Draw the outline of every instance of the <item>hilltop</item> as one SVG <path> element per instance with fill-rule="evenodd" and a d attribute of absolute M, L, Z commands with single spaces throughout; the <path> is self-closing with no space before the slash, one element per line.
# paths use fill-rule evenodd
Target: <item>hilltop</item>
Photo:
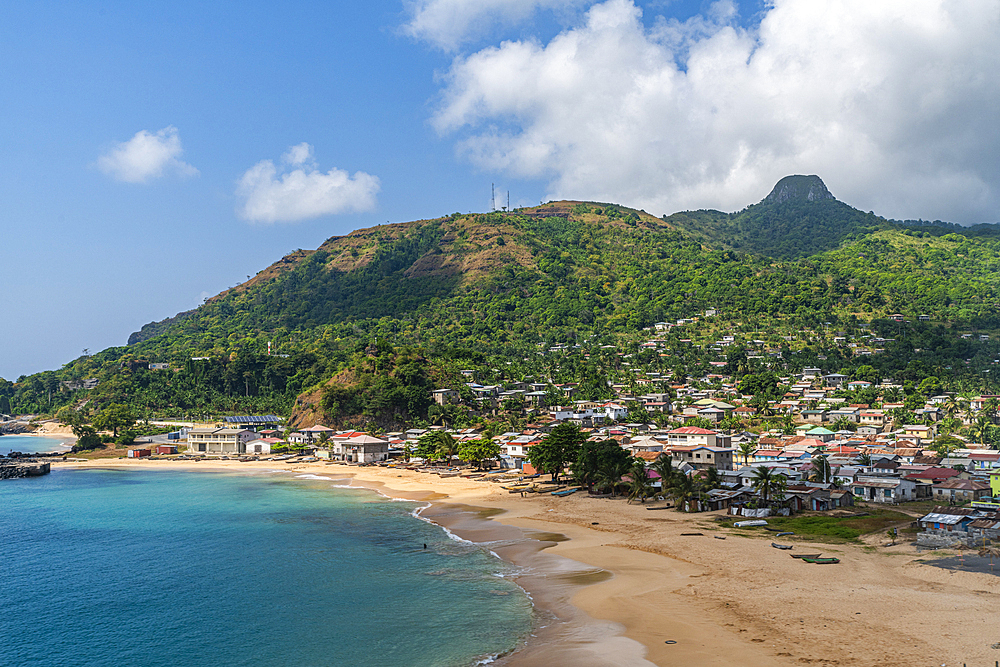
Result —
<path fill-rule="evenodd" d="M 866 214 L 836 199 L 818 176 L 793 175 L 781 179 L 763 200 L 736 213 L 728 214 L 717 211 L 684 212 L 665 217 L 664 221 L 681 229 L 694 238 L 713 248 L 728 249 L 781 259 L 797 259 L 839 247 L 843 242 L 857 235 L 892 226 L 888 221 L 873 214 Z"/>

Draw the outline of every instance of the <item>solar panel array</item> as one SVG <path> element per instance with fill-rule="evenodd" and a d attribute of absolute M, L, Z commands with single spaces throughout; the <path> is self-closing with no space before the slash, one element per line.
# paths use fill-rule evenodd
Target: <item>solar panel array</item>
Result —
<path fill-rule="evenodd" d="M 261 416 L 241 416 L 223 417 L 224 421 L 228 423 L 249 424 L 265 424 L 280 423 L 283 419 L 274 415 L 265 415 Z"/>

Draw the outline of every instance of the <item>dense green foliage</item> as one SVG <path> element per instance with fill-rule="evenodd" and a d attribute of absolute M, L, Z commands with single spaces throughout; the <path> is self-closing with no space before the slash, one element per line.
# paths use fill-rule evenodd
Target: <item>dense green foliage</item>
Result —
<path fill-rule="evenodd" d="M 886 377 L 917 383 L 932 375 L 948 386 L 997 387 L 990 371 L 1000 354 L 998 342 L 958 337 L 958 330 L 1000 330 L 1000 236 L 983 229 L 904 226 L 856 210 L 831 198 L 802 197 L 816 182 L 792 181 L 782 192 L 736 214 L 697 210 L 660 219 L 613 204 L 552 204 L 532 210 L 444 218 L 374 228 L 327 241 L 317 252 L 294 252 L 243 286 L 221 294 L 194 311 L 146 329 L 137 344 L 78 358 L 61 369 L 0 383 L 0 398 L 16 413 L 51 413 L 68 404 L 96 412 L 113 403 L 129 404 L 139 417 L 247 413 L 291 414 L 300 395 L 319 391 L 325 416 L 335 421 L 416 422 L 433 419 L 454 423 L 460 416 L 448 407 L 430 409 L 428 390 L 438 387 L 464 388 L 460 370 L 473 369 L 479 382 L 500 382 L 530 376 L 577 384 L 580 398 L 609 399 L 608 379 L 635 383 L 619 352 L 629 352 L 632 366 L 662 373 L 665 380 L 710 374 L 709 361 L 727 362 L 726 372 L 739 376 L 817 366 L 859 377 Z M 677 330 L 659 334 L 670 353 L 662 355 L 637 347 L 653 323 L 700 316 L 709 308 L 722 314 L 699 323 L 694 333 Z M 862 357 L 834 341 L 839 332 L 860 336 L 868 321 L 878 354 Z M 728 328 L 741 338 L 730 350 L 714 349 L 710 338 L 691 345 L 682 341 Z M 780 331 L 790 334 L 766 360 L 754 340 Z M 170 363 L 170 370 L 150 370 L 149 363 Z M 93 378 L 98 386 L 84 390 L 82 381 Z M 905 315 L 905 324 L 888 319 L 893 313 Z M 566 345 L 554 354 L 546 351 L 557 342 Z"/>

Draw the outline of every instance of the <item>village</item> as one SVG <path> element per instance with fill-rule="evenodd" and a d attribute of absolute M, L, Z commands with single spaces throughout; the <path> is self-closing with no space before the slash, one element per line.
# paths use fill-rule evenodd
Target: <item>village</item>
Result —
<path fill-rule="evenodd" d="M 443 475 L 462 475 L 461 462 L 476 466 L 463 472 L 470 477 L 491 475 L 499 481 L 513 482 L 512 491 L 533 492 L 540 487 L 542 470 L 531 464 L 531 453 L 559 424 L 573 424 L 588 442 L 614 442 L 635 461 L 645 464 L 649 483 L 640 500 L 672 500 L 685 512 L 718 511 L 751 518 L 837 510 L 858 503 L 893 506 L 911 503 L 933 509 L 919 520 L 918 546 L 933 548 L 958 544 L 974 546 L 1000 537 L 1000 453 L 986 445 L 948 436 L 953 444 L 942 449 L 938 427 L 943 420 L 973 422 L 985 416 L 994 421 L 998 396 L 974 396 L 958 413 L 953 395 L 931 395 L 916 411 L 922 423 L 897 425 L 891 416 L 902 404 L 852 404 L 834 395 L 845 389 L 873 389 L 882 397 L 898 392 L 898 386 L 849 380 L 846 376 L 807 369 L 802 374 L 780 378 L 787 392 L 765 405 L 742 393 L 729 377 L 716 375 L 701 382 L 671 385 L 667 391 L 635 395 L 624 385 L 615 385 L 616 401 L 578 401 L 563 405 L 545 405 L 552 388 L 548 383 L 516 382 L 503 386 L 467 383 L 477 410 L 487 411 L 513 400 L 527 405 L 525 427 L 498 433 L 437 425 L 389 433 L 336 430 L 320 424 L 296 430 L 286 429 L 277 416 L 223 417 L 219 422 L 192 425 L 168 434 L 161 445 L 129 449 L 128 456 L 223 457 L 431 468 Z M 699 484 L 699 492 L 679 495 L 663 485 L 657 464 L 668 458 L 671 471 Z M 461 404 L 461 392 L 443 387 L 431 393 L 437 406 Z M 773 415 L 760 431 L 721 427 L 750 422 L 761 408 Z M 462 456 L 463 444 L 489 442 L 487 459 Z M 428 442 L 448 444 L 443 456 L 426 456 Z M 638 412 L 661 417 L 657 423 L 633 421 Z M 563 384 L 557 390 L 572 397 L 574 386 Z"/>

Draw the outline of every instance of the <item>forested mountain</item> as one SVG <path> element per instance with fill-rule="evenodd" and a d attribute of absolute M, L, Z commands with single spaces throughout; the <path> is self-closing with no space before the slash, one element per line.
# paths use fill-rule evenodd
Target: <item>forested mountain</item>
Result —
<path fill-rule="evenodd" d="M 711 247 L 734 250 L 781 259 L 796 259 L 838 247 L 845 240 L 867 232 L 889 227 L 891 223 L 870 213 L 866 214 L 835 199 L 818 176 L 792 175 L 780 180 L 765 199 L 736 213 L 728 214 L 715 211 L 684 212 L 665 217 L 664 221 L 682 229 L 692 237 Z"/>
<path fill-rule="evenodd" d="M 816 363 L 824 355 L 837 371 L 859 363 L 849 355 L 825 351 L 826 335 L 899 312 L 911 320 L 927 314 L 935 327 L 1000 328 L 1000 239 L 981 230 L 964 234 L 962 228 L 904 226 L 864 213 L 834 199 L 817 176 L 791 176 L 778 183 L 768 198 L 735 214 L 699 210 L 659 218 L 620 205 L 570 201 L 511 211 L 463 215 L 379 226 L 331 238 L 314 251 L 298 250 L 194 310 L 148 326 L 128 339 L 131 344 L 72 361 L 62 369 L 0 384 L 16 412 L 49 412 L 66 404 L 124 402 L 162 413 L 269 411 L 288 413 L 300 395 L 334 413 L 350 409 L 391 413 L 402 419 L 426 415 L 427 401 L 416 396 L 433 384 L 463 386 L 459 370 L 474 369 L 485 379 L 531 375 L 579 382 L 599 396 L 609 371 L 622 361 L 600 353 L 600 345 L 636 345 L 654 323 L 694 317 L 712 308 L 722 314 L 690 337 L 709 336 L 724 328 L 758 338 L 781 328 L 822 332 L 800 351 L 802 363 Z M 962 344 L 940 358 L 926 358 L 927 373 L 956 376 L 975 371 L 964 362 L 980 353 Z M 719 356 L 708 347 L 652 361 L 674 374 L 694 373 Z M 901 369 L 930 333 L 913 330 L 913 336 L 881 357 L 887 372 Z M 555 363 L 544 351 L 556 343 L 581 344 L 583 351 Z M 147 370 L 148 362 L 171 363 L 171 371 Z M 100 381 L 95 389 L 76 388 L 87 377 Z M 938 339 L 954 335 L 935 329 Z"/>

